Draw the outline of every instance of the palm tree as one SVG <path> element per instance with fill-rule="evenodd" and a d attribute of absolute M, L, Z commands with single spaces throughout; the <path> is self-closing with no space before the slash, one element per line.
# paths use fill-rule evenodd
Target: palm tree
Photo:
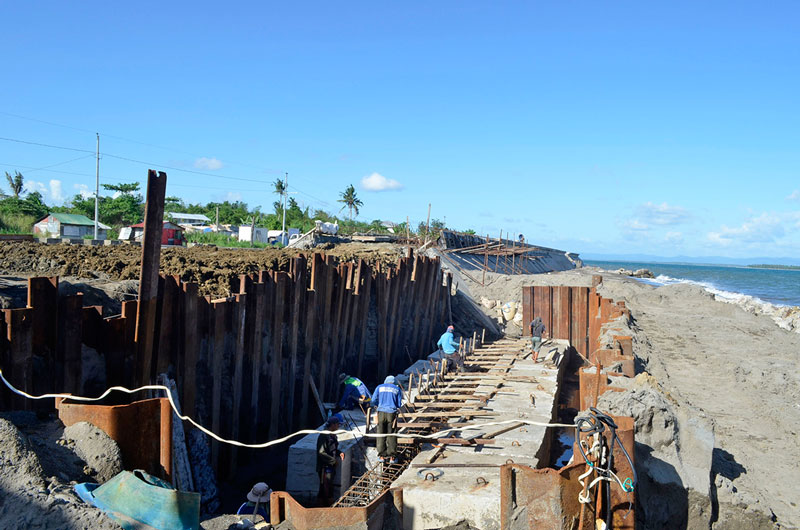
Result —
<path fill-rule="evenodd" d="M 14 194 L 15 198 L 19 198 L 20 193 L 22 193 L 23 189 L 23 175 L 18 172 L 20 171 L 15 171 L 14 177 L 7 172 L 4 173 L 7 179 L 12 192 Z"/>
<path fill-rule="evenodd" d="M 345 190 L 344 192 L 340 192 L 341 199 L 336 201 L 344 204 L 340 211 L 345 208 L 349 209 L 351 223 L 352 223 L 353 211 L 354 209 L 357 216 L 359 212 L 359 207 L 363 206 L 363 202 L 357 198 L 354 187 L 351 183 Z"/>

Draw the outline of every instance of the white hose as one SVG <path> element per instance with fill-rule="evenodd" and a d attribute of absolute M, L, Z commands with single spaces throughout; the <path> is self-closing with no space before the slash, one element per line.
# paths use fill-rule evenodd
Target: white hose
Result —
<path fill-rule="evenodd" d="M 180 414 L 173 400 L 170 389 L 162 385 L 146 385 L 134 389 L 130 389 L 120 386 L 111 387 L 98 397 L 92 398 L 63 393 L 45 394 L 36 396 L 17 389 L 6 379 L 0 368 L 0 378 L 7 387 L 14 393 L 26 398 L 35 400 L 57 398 L 64 398 L 76 401 L 92 402 L 102 400 L 113 391 L 119 391 L 131 394 L 146 390 L 155 390 L 164 391 L 174 412 L 180 419 L 188 422 L 201 431 L 219 442 L 241 447 L 257 449 L 264 448 L 279 444 L 301 434 L 316 434 L 320 433 L 335 434 L 346 434 L 352 432 L 348 430 L 339 430 L 335 431 L 306 429 L 297 431 L 281 438 L 258 444 L 249 444 L 222 438 L 204 427 L 188 416 Z M 427 439 L 433 439 L 440 438 L 442 434 L 454 431 L 471 430 L 500 425 L 522 423 L 534 426 L 575 428 L 575 424 L 548 423 L 517 419 L 477 424 L 466 424 L 446 429 L 428 435 L 399 433 L 388 434 L 362 433 L 358 431 L 361 436 L 374 438 L 389 437 Z"/>

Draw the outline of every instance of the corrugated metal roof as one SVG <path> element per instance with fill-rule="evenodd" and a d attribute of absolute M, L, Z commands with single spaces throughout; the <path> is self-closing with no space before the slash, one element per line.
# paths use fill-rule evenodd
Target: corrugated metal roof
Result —
<path fill-rule="evenodd" d="M 48 215 L 57 219 L 62 224 L 88 226 L 94 226 L 94 221 L 81 214 L 72 214 L 57 212 L 53 212 Z M 98 228 L 107 230 L 112 228 L 102 223 L 98 222 Z"/>
<path fill-rule="evenodd" d="M 185 213 L 169 212 L 168 215 L 173 218 L 185 219 L 201 221 L 209 221 L 209 218 L 203 214 L 195 214 Z"/>

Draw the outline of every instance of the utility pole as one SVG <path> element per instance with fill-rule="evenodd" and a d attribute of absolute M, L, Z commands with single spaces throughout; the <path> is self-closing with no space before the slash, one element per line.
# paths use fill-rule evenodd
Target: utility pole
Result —
<path fill-rule="evenodd" d="M 98 227 L 99 205 L 99 133 L 96 133 L 97 138 L 96 149 L 96 181 L 95 204 L 94 227 L 94 239 L 97 240 L 98 238 Z"/>
<path fill-rule="evenodd" d="M 286 200 L 288 193 L 288 171 L 285 174 L 285 179 L 283 193 L 283 211 L 282 234 L 282 239 L 285 238 L 285 242 L 284 245 L 288 245 L 288 238 L 286 235 Z"/>

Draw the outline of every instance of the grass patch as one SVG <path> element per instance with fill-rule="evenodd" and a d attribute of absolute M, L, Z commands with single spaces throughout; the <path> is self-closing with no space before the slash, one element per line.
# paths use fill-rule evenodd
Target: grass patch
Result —
<path fill-rule="evenodd" d="M 22 214 L 0 213 L 0 233 L 7 234 L 32 234 L 33 230 L 33 224 L 37 221 L 34 216 Z"/>
<path fill-rule="evenodd" d="M 235 238 L 224 234 L 212 232 L 193 232 L 184 234 L 187 241 L 194 243 L 214 245 L 221 247 L 252 248 L 269 248 L 273 246 L 266 243 L 254 242 L 256 243 L 242 242 Z"/>

